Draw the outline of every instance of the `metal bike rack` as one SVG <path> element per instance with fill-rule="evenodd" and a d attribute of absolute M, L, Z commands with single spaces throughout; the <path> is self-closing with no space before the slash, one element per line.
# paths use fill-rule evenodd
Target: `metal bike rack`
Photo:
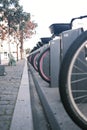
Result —
<path fill-rule="evenodd" d="M 50 76 L 50 87 L 58 87 L 59 85 L 58 86 L 59 80 L 59 76 L 60 66 L 65 54 L 70 46 L 77 37 L 82 33 L 82 29 L 80 28 L 71 30 L 69 30 L 61 32 L 58 36 L 59 31 L 57 34 L 56 31 L 54 35 L 53 33 L 53 29 L 52 32 L 52 34 L 55 36 L 57 36 L 57 39 L 53 38 L 54 39 L 50 38 L 41 38 L 41 40 L 42 46 L 34 51 L 35 52 L 33 52 L 29 55 L 33 55 L 39 51 L 39 54 L 37 59 L 38 61 L 39 56 L 46 48 L 50 47 L 50 49 L 49 53 L 44 60 L 43 64 L 43 68 L 44 72 L 45 73 Z"/>
<path fill-rule="evenodd" d="M 82 33 L 82 29 L 80 27 L 79 29 L 69 30 L 65 31 L 60 34 L 56 40 L 51 40 L 50 43 L 50 71 L 51 85 L 50 83 L 51 87 L 57 87 L 59 86 L 58 82 L 59 84 L 59 72 L 61 63 L 65 54 L 70 46 L 77 37 Z"/>
<path fill-rule="evenodd" d="M 83 32 L 82 28 L 77 28 L 79 29 L 76 29 L 65 31 L 61 33 L 61 49 L 60 47 L 61 51 L 60 54 L 61 52 L 61 60 L 62 60 L 64 56 L 68 49 L 76 38 Z"/>
<path fill-rule="evenodd" d="M 50 85 L 52 87 L 58 87 L 58 77 L 60 65 L 60 38 L 55 40 L 50 41 L 50 76 L 51 80 Z"/>

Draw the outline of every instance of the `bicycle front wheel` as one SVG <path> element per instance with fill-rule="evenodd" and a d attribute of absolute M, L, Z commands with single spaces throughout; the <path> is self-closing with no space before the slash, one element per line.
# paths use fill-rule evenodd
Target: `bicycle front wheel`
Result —
<path fill-rule="evenodd" d="M 39 50 L 35 55 L 34 54 L 33 61 L 32 62 L 34 67 L 37 72 L 38 70 L 37 63 L 40 52 Z"/>
<path fill-rule="evenodd" d="M 50 48 L 49 47 L 45 49 L 40 55 L 38 59 L 38 71 L 40 75 L 42 78 L 43 79 L 47 82 L 50 83 Z"/>
<path fill-rule="evenodd" d="M 87 30 L 76 39 L 68 50 L 65 56 L 61 65 L 59 77 L 59 89 L 62 102 L 65 108 L 65 109 L 74 122 L 80 127 L 85 130 L 87 130 Z"/>

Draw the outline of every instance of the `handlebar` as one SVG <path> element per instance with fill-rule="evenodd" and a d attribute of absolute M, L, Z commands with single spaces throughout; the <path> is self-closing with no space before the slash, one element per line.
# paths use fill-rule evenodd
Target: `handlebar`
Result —
<path fill-rule="evenodd" d="M 76 17 L 71 19 L 71 22 L 70 23 L 72 28 L 72 24 L 74 20 L 78 19 L 82 19 L 87 17 L 87 15 L 83 15 L 85 16 Z"/>

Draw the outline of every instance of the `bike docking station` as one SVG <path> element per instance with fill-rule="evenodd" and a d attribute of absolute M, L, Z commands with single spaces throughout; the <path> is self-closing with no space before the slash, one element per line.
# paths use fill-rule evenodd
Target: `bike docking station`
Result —
<path fill-rule="evenodd" d="M 82 29 L 80 27 L 79 29 L 69 30 L 63 32 L 59 34 L 57 33 L 59 32 L 55 32 L 55 30 L 52 33 L 56 39 L 54 37 L 54 39 L 50 41 L 50 71 L 51 83 L 51 87 L 57 87 L 59 86 L 58 82 L 59 84 L 59 76 L 60 66 L 64 56 L 70 46 L 77 37 L 82 33 Z M 50 29 L 54 27 L 52 26 L 55 26 L 55 24 L 54 24 L 50 26 Z M 60 26 L 59 24 L 57 25 L 56 23 L 56 26 Z M 53 31 L 53 29 L 51 30 Z"/>
<path fill-rule="evenodd" d="M 52 36 L 50 37 L 45 37 L 41 38 L 41 42 L 38 42 L 36 46 L 31 51 L 27 59 L 28 59 L 29 69 L 33 78 L 39 97 L 47 118 L 51 126 L 52 130 L 70 130 L 68 129 L 75 130 L 79 130 L 83 129 L 86 130 L 87 128 L 87 120 L 84 124 L 85 117 L 83 121 L 79 119 L 84 117 L 81 113 L 81 117 L 78 115 L 80 115 L 80 111 L 82 110 L 82 106 L 78 104 L 82 101 L 82 104 L 86 107 L 86 99 L 83 103 L 83 97 L 85 96 L 83 92 L 83 88 L 85 90 L 85 94 L 86 94 L 87 78 L 85 77 L 86 73 L 87 69 L 86 61 L 87 53 L 87 42 L 84 46 L 82 50 L 77 49 L 80 45 L 79 41 L 82 42 L 85 40 L 77 40 L 81 37 L 80 36 L 85 39 L 87 39 L 85 35 L 84 36 L 82 35 L 84 31 L 82 27 L 74 29 L 72 29 L 72 22 L 76 19 L 81 19 L 87 16 L 83 16 L 76 18 L 72 19 L 70 23 L 55 24 L 55 23 L 49 26 Z M 70 64 L 66 63 L 67 61 L 71 63 L 71 62 L 70 58 L 74 58 L 73 50 L 74 50 L 76 54 L 74 59 L 77 58 L 74 66 L 74 61 L 72 63 L 70 67 L 71 67 L 69 73 L 67 72 L 68 70 L 67 66 Z M 71 88 L 70 86 L 68 92 L 69 93 L 67 97 L 67 87 L 66 89 L 67 84 L 71 84 Z M 69 101 L 67 102 L 68 97 L 70 97 L 71 101 L 73 106 L 71 108 Z M 68 79 L 66 79 L 68 74 L 69 76 L 71 72 L 72 73 L 71 80 L 68 76 Z M 69 78 L 70 81 L 66 84 L 64 83 L 67 83 L 62 81 L 68 81 Z M 84 83 L 81 83 L 82 80 L 85 79 Z M 63 88 L 63 84 L 65 85 L 65 89 Z M 72 110 L 74 106 L 76 110 Z M 85 72 L 83 75 L 83 73 L 81 74 L 82 71 Z M 84 111 L 87 109 L 85 108 L 84 107 Z M 71 96 L 71 92 L 73 93 Z M 72 89 L 71 91 L 69 90 Z M 76 100 L 74 101 L 71 100 Z M 74 112 L 76 111 L 77 113 Z"/>

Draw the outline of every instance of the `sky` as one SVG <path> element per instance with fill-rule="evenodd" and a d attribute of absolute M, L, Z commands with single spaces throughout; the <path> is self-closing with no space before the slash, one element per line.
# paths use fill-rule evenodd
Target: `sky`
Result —
<path fill-rule="evenodd" d="M 22 5 L 24 10 L 25 11 L 31 13 L 31 19 L 35 21 L 38 25 L 38 27 L 36 29 L 36 35 L 33 35 L 32 38 L 27 40 L 25 44 L 27 44 L 25 45 L 30 47 L 28 48 L 33 48 L 37 43 L 41 37 L 51 37 L 51 32 L 50 34 L 49 26 L 54 23 L 70 23 L 71 19 L 75 17 L 84 16 L 82 15 L 87 15 L 87 0 L 71 0 L 73 1 L 69 0 L 20 0 L 20 5 Z"/>

